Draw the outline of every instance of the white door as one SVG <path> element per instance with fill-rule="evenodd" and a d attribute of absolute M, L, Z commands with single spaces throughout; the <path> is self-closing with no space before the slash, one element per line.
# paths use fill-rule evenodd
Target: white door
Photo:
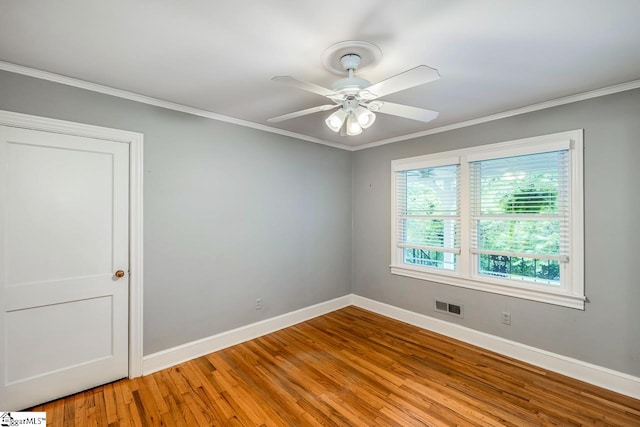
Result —
<path fill-rule="evenodd" d="M 0 411 L 22 409 L 124 377 L 128 375 L 128 215 L 129 146 L 124 143 L 17 128 L 0 126 L 0 357 Z"/>

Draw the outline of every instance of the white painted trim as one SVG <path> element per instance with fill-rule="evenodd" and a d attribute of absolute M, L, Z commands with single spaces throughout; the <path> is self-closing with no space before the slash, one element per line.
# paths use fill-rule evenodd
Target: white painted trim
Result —
<path fill-rule="evenodd" d="M 155 353 L 144 357 L 143 362 L 143 371 L 146 375 L 189 360 L 262 336 L 351 305 L 351 295 L 347 295 L 288 313 L 231 330 Z"/>
<path fill-rule="evenodd" d="M 473 290 L 503 295 L 571 308 L 573 309 L 584 310 L 586 297 L 564 293 L 547 291 L 543 289 L 536 289 L 531 286 L 527 287 L 518 283 L 511 283 L 507 281 L 502 281 L 494 280 L 490 282 L 476 276 L 462 276 L 462 274 L 450 273 L 446 271 L 429 271 L 429 268 L 422 268 L 418 266 L 405 267 L 404 265 L 390 265 L 390 273 L 396 275 L 442 284 L 460 287 Z M 467 271 L 471 271 L 467 262 Z"/>
<path fill-rule="evenodd" d="M 144 376 L 209 353 L 214 352 L 305 321 L 351 305 L 471 344 L 490 351 L 503 355 L 610 390 L 638 399 L 640 395 L 640 378 L 627 374 L 489 334 L 356 295 L 352 294 L 238 328 L 152 354 L 144 357 L 143 362 Z"/>
<path fill-rule="evenodd" d="M 139 94 L 53 73 L 35 69 L 3 61 L 0 61 L 0 69 L 15 73 L 117 97 L 172 110 L 255 129 L 342 149 L 349 151 L 356 151 L 388 144 L 417 138 L 475 125 L 553 107 L 616 93 L 640 88 L 640 79 L 568 96 L 494 114 L 414 133 L 372 142 L 356 146 L 351 146 L 324 140 L 306 135 L 227 116 L 220 114 Z"/>
<path fill-rule="evenodd" d="M 586 92 L 559 98 L 539 103 L 494 114 L 460 122 L 423 131 L 377 141 L 352 147 L 350 151 L 356 151 L 421 137 L 436 134 L 506 118 L 536 111 L 581 101 L 635 89 L 640 88 L 640 79 L 639 79 Z"/>
<path fill-rule="evenodd" d="M 583 226 L 583 177 L 582 173 L 583 151 L 583 129 L 569 131 L 484 145 L 395 160 L 391 160 L 391 258 L 390 273 L 398 275 L 428 281 L 521 298 L 583 310 L 585 306 L 584 277 L 582 272 L 584 267 Z M 559 288 L 536 285 L 529 282 L 484 276 L 473 272 L 478 272 L 477 260 L 469 253 L 472 229 L 470 219 L 471 211 L 469 168 L 471 162 L 475 161 L 547 152 L 558 150 L 569 150 L 570 180 L 570 224 L 571 230 L 568 262 L 562 263 L 561 284 Z M 465 180 L 460 180 L 461 196 L 459 200 L 461 216 L 465 213 L 465 219 L 461 221 L 460 236 L 461 246 L 456 271 L 407 264 L 403 262 L 403 245 L 398 245 L 397 191 L 397 176 L 395 172 L 430 167 L 434 164 L 451 164 L 455 158 L 459 164 Z"/>
<path fill-rule="evenodd" d="M 350 151 L 352 147 L 346 145 L 328 141 L 302 134 L 231 117 L 216 113 L 143 95 L 94 83 L 57 74 L 5 62 L 0 60 L 0 70 L 3 70 L 70 86 L 116 97 L 194 115 L 241 126 L 255 129 L 316 143 Z"/>
<path fill-rule="evenodd" d="M 129 268 L 131 273 L 129 279 L 130 292 L 129 299 L 129 378 L 142 375 L 143 338 L 143 319 L 142 315 L 143 305 L 143 199 L 143 134 L 127 131 L 47 118 L 0 110 L 0 125 L 100 139 L 128 143 L 130 152 L 130 164 L 129 168 L 130 178 L 130 204 L 129 208 L 130 222 L 130 263 Z"/>
<path fill-rule="evenodd" d="M 130 221 L 129 237 L 130 253 L 129 276 L 130 289 L 129 306 L 129 378 L 134 378 L 142 375 L 143 343 L 143 253 L 144 244 L 143 235 L 143 180 L 144 174 L 143 151 L 143 134 L 133 134 L 130 143 Z"/>
<path fill-rule="evenodd" d="M 558 373 L 635 398 L 640 400 L 640 378 L 634 376 L 540 349 L 458 325 L 356 295 L 351 295 L 352 304 L 358 307 L 425 329 L 504 355 Z"/>

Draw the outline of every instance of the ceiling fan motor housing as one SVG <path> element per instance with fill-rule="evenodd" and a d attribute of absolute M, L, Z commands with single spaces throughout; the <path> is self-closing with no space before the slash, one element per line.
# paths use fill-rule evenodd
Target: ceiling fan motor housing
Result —
<path fill-rule="evenodd" d="M 347 54 L 342 56 L 340 60 L 345 70 L 349 73 L 349 77 L 341 79 L 333 83 L 332 90 L 342 95 L 357 95 L 360 90 L 371 85 L 371 83 L 365 79 L 353 76 L 353 74 L 358 67 L 361 61 L 361 57 L 356 54 Z"/>
<path fill-rule="evenodd" d="M 365 79 L 357 77 L 350 77 L 342 79 L 335 81 L 332 86 L 332 90 L 343 95 L 355 95 L 362 89 L 367 87 L 371 85 L 369 81 Z"/>

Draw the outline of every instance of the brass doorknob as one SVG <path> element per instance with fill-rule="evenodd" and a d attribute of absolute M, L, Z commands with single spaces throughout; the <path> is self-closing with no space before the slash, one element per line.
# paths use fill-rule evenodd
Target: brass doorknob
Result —
<path fill-rule="evenodd" d="M 123 270 L 120 270 L 116 271 L 115 275 L 117 278 L 121 278 L 124 277 L 125 273 Z"/>

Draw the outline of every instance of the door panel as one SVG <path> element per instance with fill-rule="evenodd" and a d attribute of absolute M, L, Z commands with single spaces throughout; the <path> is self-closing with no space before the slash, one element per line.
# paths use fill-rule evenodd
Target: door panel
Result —
<path fill-rule="evenodd" d="M 111 340 L 113 320 L 112 316 L 113 300 L 111 296 L 94 298 L 7 312 L 5 330 L 7 347 L 11 349 L 33 349 L 33 341 L 37 340 L 38 348 L 57 348 L 72 349 L 72 351 L 45 352 L 39 351 L 8 351 L 6 361 L 7 383 L 11 384 L 44 375 L 51 372 L 113 356 L 113 348 Z M 105 334 L 93 334 L 95 330 L 105 331 Z M 82 319 L 81 324 L 75 319 Z M 44 352 L 47 357 L 42 357 Z"/>
<path fill-rule="evenodd" d="M 0 353 L 3 365 L 0 371 L 0 407 L 4 410 L 21 409 L 127 376 L 128 370 L 128 144 L 82 137 L 0 126 Z M 118 269 L 126 273 L 122 279 L 113 275 Z"/>
<path fill-rule="evenodd" d="M 7 142 L 8 182 L 6 211 L 7 287 L 30 282 L 82 276 L 99 273 L 104 274 L 112 273 L 112 204 L 113 184 L 112 180 L 113 158 L 112 153 L 98 153 L 58 147 L 46 147 L 21 143 Z M 65 189 L 62 195 L 56 189 Z M 72 244 L 64 245 L 70 239 Z M 32 265 L 36 259 L 39 265 Z"/>

